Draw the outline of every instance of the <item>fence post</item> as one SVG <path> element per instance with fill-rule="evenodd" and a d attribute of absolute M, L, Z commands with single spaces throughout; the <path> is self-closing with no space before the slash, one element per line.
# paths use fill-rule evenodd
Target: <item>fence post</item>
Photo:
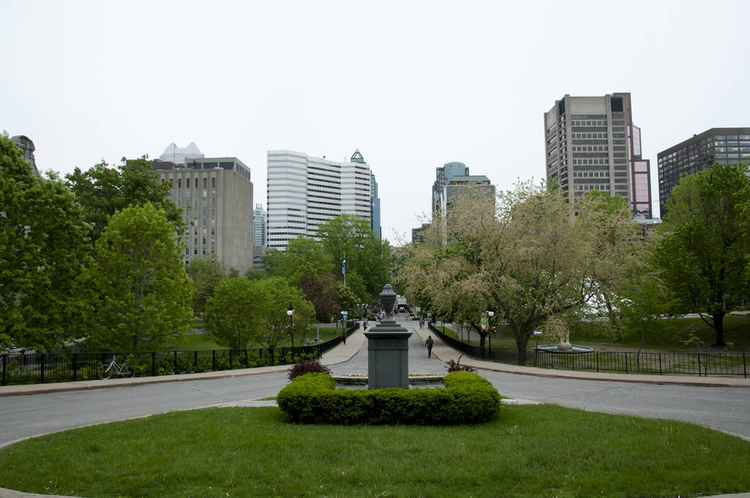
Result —
<path fill-rule="evenodd" d="M 659 374 L 662 375 L 662 360 L 661 353 L 658 354 L 659 362 Z"/>
<path fill-rule="evenodd" d="M 73 352 L 75 353 L 72 353 L 72 361 L 73 379 L 74 383 L 77 379 L 77 353 Z"/>
<path fill-rule="evenodd" d="M 233 359 L 232 350 L 230 347 L 229 352 L 229 370 L 233 369 Z"/>
<path fill-rule="evenodd" d="M 198 371 L 198 350 L 194 351 L 194 371 Z"/>
<path fill-rule="evenodd" d="M 625 356 L 625 371 L 627 375 L 629 373 L 628 368 L 628 354 L 626 351 Z"/>
<path fill-rule="evenodd" d="M 701 362 L 700 353 L 697 354 L 698 358 L 698 369 L 699 377 L 701 377 Z"/>
<path fill-rule="evenodd" d="M 7 385 L 7 362 L 8 356 L 6 355 L 2 355 L 2 384 L 3 386 Z M 744 353 L 743 355 L 743 361 L 744 359 Z"/>
<path fill-rule="evenodd" d="M 746 358 L 746 355 L 744 351 L 743 354 L 743 367 L 744 377 L 747 378 Z"/>
<path fill-rule="evenodd" d="M 212 371 L 216 371 L 216 350 L 212 350 Z"/>
<path fill-rule="evenodd" d="M 151 357 L 152 355 L 152 366 L 151 370 L 152 372 L 152 376 L 157 376 L 156 356 L 156 352 L 152 352 Z"/>
<path fill-rule="evenodd" d="M 175 375 L 178 374 L 177 354 L 177 351 L 175 351 L 173 352 L 174 358 L 174 373 Z"/>

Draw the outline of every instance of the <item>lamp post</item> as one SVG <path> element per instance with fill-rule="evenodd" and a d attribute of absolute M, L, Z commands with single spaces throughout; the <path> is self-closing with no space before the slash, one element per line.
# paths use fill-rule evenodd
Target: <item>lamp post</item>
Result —
<path fill-rule="evenodd" d="M 490 357 L 491 355 L 491 344 L 492 330 L 491 319 L 494 315 L 494 311 L 490 310 L 487 311 L 488 319 L 488 327 L 489 345 Z"/>
<path fill-rule="evenodd" d="M 292 348 L 294 348 L 294 327 L 293 323 L 294 313 L 294 309 L 292 303 L 290 303 L 289 308 L 287 311 L 287 314 L 290 318 L 290 326 L 291 340 Z"/>

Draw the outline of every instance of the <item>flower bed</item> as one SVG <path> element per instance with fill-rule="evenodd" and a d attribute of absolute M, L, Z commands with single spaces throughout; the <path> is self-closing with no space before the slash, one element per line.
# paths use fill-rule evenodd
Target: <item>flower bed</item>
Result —
<path fill-rule="evenodd" d="M 335 389 L 336 381 L 330 375 L 314 373 L 299 376 L 277 394 L 277 402 L 280 408 L 291 421 L 298 423 L 341 424 L 392 424 L 447 425 L 484 422 L 492 419 L 499 413 L 500 401 L 499 392 L 486 380 L 473 372 L 452 372 L 444 377 L 444 388 L 424 389 L 405 389 L 395 388 L 364 390 Z"/>

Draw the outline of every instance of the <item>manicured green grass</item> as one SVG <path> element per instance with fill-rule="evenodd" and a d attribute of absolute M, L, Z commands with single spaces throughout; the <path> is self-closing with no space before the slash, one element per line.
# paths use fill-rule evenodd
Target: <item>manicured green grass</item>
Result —
<path fill-rule="evenodd" d="M 750 491 L 750 476 L 745 465 L 750 459 L 750 443 L 725 434 L 684 423 L 591 413 L 549 405 L 531 406 L 504 406 L 498 419 L 490 423 L 455 427 L 375 426 L 307 426 L 285 423 L 277 408 L 225 408 L 173 413 L 69 431 L 23 442 L 0 452 L 0 486 L 30 492 L 85 496 L 90 498 L 126 496 L 153 497 L 440 497 L 664 497 L 689 496 Z"/>
<path fill-rule="evenodd" d="M 702 348 L 703 352 L 742 351 L 750 351 L 750 316 L 738 315 L 730 315 L 724 319 L 725 342 L 735 344 L 732 349 L 710 347 L 715 341 L 715 331 L 698 318 L 682 318 L 662 320 L 652 325 L 652 329 L 647 332 L 643 345 L 644 349 L 668 352 L 686 351 L 697 352 L 696 346 L 683 344 L 694 333 L 703 343 Z M 622 340 L 617 341 L 615 336 L 606 323 L 598 322 L 579 322 L 573 326 L 570 332 L 571 343 L 596 347 L 597 345 L 625 349 L 638 349 L 640 340 L 640 333 L 624 333 Z M 500 325 L 491 342 L 493 349 L 502 348 L 516 349 L 516 345 L 512 331 L 506 326 Z M 459 331 L 445 326 L 445 334 L 460 340 L 461 336 Z M 553 339 L 543 336 L 539 340 L 539 345 L 554 343 Z M 478 346 L 479 340 L 471 340 L 471 344 Z M 535 343 L 533 337 L 529 344 L 532 348 Z M 467 336 L 465 331 L 463 337 L 465 341 Z"/>
<path fill-rule="evenodd" d="M 214 339 L 209 334 L 192 334 L 185 336 L 185 341 L 173 348 L 171 347 L 167 350 L 188 351 L 220 350 L 229 348 L 218 345 Z M 327 341 L 337 336 L 336 332 L 340 333 L 341 329 L 329 328 L 320 328 L 320 334 L 321 342 Z M 306 337 L 308 339 L 313 339 L 317 337 L 317 330 L 314 328 L 309 328 Z M 280 344 L 279 347 L 291 347 L 291 338 L 288 338 Z M 298 332 L 295 336 L 295 346 L 300 346 L 301 334 Z"/>

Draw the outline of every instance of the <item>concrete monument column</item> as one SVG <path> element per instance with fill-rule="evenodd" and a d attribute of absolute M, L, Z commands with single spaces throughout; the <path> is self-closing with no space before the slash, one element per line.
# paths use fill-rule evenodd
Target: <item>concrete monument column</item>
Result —
<path fill-rule="evenodd" d="M 394 308 L 397 296 L 390 284 L 386 284 L 380 295 L 380 304 L 386 315 L 382 322 L 364 333 L 368 340 L 368 388 L 408 388 L 408 340 L 412 333 L 405 328 L 397 324 L 390 315 Z"/>

